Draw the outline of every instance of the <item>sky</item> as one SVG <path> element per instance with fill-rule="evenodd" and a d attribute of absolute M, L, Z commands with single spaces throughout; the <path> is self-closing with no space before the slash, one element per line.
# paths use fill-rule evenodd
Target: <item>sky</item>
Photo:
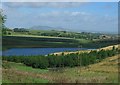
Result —
<path fill-rule="evenodd" d="M 47 26 L 59 28 L 63 28 L 67 30 L 79 32 L 83 31 L 98 32 L 117 32 L 118 30 L 118 3 L 116 2 L 3 2 L 2 5 L 2 9 L 4 10 L 4 14 L 8 17 L 7 18 L 5 25 L 10 28 L 20 27 L 29 28 L 33 26 Z"/>

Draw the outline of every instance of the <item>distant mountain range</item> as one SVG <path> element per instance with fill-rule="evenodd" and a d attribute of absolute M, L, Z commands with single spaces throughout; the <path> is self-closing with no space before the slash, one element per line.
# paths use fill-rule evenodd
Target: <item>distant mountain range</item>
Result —
<path fill-rule="evenodd" d="M 40 30 L 56 30 L 63 31 L 67 29 L 60 27 L 56 27 L 44 26 L 34 26 L 29 29 Z"/>
<path fill-rule="evenodd" d="M 34 27 L 30 27 L 30 29 L 37 30 L 53 30 L 62 31 L 66 31 L 79 32 L 89 32 L 96 33 L 100 33 L 113 34 L 118 34 L 115 32 L 110 32 L 98 31 L 86 30 L 82 29 L 84 30 L 76 29 L 70 29 L 61 27 L 57 27 L 45 26 L 32 26 Z"/>

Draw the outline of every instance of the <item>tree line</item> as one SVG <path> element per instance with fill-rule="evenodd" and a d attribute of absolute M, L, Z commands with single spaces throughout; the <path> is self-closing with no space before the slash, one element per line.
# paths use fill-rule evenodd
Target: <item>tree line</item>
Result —
<path fill-rule="evenodd" d="M 79 53 L 74 53 L 65 55 L 63 52 L 61 55 L 55 55 L 39 56 L 3 56 L 2 59 L 8 61 L 19 63 L 22 63 L 26 65 L 26 66 L 30 66 L 34 68 L 39 68 L 44 69 L 51 68 L 64 67 L 68 67 L 83 66 L 87 66 L 87 65 L 96 63 L 101 61 L 101 60 L 106 58 L 109 57 L 113 56 L 119 53 L 120 51 L 119 49 L 118 51 L 118 48 L 113 47 L 112 50 L 99 50 L 101 51 L 92 50 L 92 51 L 88 53 L 89 52 Z"/>
<path fill-rule="evenodd" d="M 89 33 L 85 32 L 77 33 L 73 32 L 61 31 L 52 31 L 52 30 L 48 32 L 40 32 L 34 33 L 30 32 L 30 34 L 32 34 L 40 36 L 50 36 L 54 37 L 52 36 L 57 37 L 62 37 L 73 38 L 84 39 L 88 39 L 86 40 L 90 39 L 88 40 L 95 39 L 99 39 L 99 35 L 100 35 L 102 34 L 94 33 Z"/>

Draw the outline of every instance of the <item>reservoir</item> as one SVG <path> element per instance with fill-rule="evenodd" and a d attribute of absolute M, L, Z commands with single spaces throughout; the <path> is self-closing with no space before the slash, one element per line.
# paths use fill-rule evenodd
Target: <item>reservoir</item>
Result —
<path fill-rule="evenodd" d="M 86 48 L 12 48 L 7 50 L 6 50 L 2 52 L 2 55 L 5 56 L 25 56 L 38 55 L 45 55 L 57 52 L 61 52 L 70 51 L 85 50 L 90 50 Z"/>

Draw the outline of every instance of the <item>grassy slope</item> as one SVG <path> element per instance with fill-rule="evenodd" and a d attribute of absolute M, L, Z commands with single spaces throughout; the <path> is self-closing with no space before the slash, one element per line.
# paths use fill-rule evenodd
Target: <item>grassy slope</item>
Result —
<path fill-rule="evenodd" d="M 2 68 L 2 72 L 3 76 L 2 75 L 3 79 L 3 83 L 38 83 L 38 82 L 42 83 L 46 83 L 49 81 L 46 79 L 42 78 L 36 75 L 45 73 L 49 70 L 34 69 L 30 67 L 28 67 L 24 65 L 19 63 L 7 62 L 3 62 L 3 64 L 5 67 L 3 70 Z"/>
<path fill-rule="evenodd" d="M 15 83 L 20 82 L 25 83 L 23 82 L 39 83 L 56 82 L 62 82 L 60 83 L 70 82 L 89 83 L 117 83 L 118 81 L 118 56 L 115 56 L 104 59 L 102 62 L 96 64 L 90 65 L 86 67 L 82 67 L 68 68 L 64 68 L 64 70 L 60 71 L 53 71 L 38 69 L 31 68 L 19 63 L 7 62 L 2 63 L 7 65 L 6 66 L 8 65 L 7 69 L 4 69 L 2 70 L 3 74 L 3 82 Z"/>

